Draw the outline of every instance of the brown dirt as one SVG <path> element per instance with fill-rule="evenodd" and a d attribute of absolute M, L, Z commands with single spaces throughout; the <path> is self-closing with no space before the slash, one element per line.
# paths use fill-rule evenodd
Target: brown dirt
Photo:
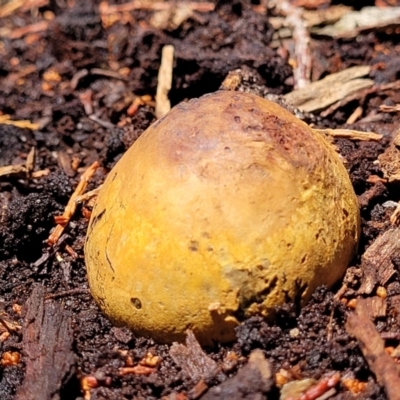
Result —
<path fill-rule="evenodd" d="M 57 335 L 48 327 L 35 327 L 29 316 L 38 301 L 38 284 L 44 285 L 46 299 L 43 315 L 63 314 L 56 321 L 67 321 L 72 333 L 71 346 L 67 332 L 60 337 L 66 357 L 59 374 L 50 374 L 53 384 L 42 397 L 48 399 L 80 399 L 84 396 L 81 378 L 89 376 L 98 382 L 90 390 L 91 399 L 148 399 L 197 397 L 193 393 L 196 384 L 171 357 L 169 347 L 135 335 L 126 329 L 114 327 L 100 311 L 89 294 L 83 257 L 83 246 L 87 223 L 80 206 L 57 245 L 50 249 L 45 240 L 55 225 L 53 217 L 62 213 L 82 171 L 96 160 L 102 165 L 89 184 L 89 190 L 99 186 L 116 161 L 155 118 L 152 104 L 140 106 L 134 115 L 127 110 L 136 96 L 155 94 L 162 45 L 173 44 L 175 48 L 174 80 L 170 98 L 173 104 L 217 90 L 228 73 L 239 68 L 248 76 L 244 84 L 255 92 L 280 95 L 293 90 L 292 69 L 280 51 L 270 47 L 273 30 L 258 1 L 220 1 L 214 11 L 196 13 L 176 28 L 155 28 L 148 23 L 154 11 L 138 9 L 123 13 L 113 25 L 106 26 L 100 22 L 99 1 L 76 0 L 71 2 L 51 1 L 30 10 L 18 10 L 0 21 L 0 114 L 9 114 L 13 120 L 39 121 L 39 129 L 31 130 L 0 124 L 0 166 L 23 164 L 32 146 L 37 150 L 35 170 L 51 169 L 47 177 L 28 179 L 23 174 L 0 177 L 0 328 L 15 322 L 24 329 L 10 329 L 10 337 L 0 340 L 0 353 L 17 352 L 22 355 L 22 362 L 0 366 L 0 399 L 5 400 L 29 398 L 20 390 L 38 378 L 31 367 L 52 369 L 52 365 L 33 364 L 38 356 L 32 349 L 31 331 L 38 341 Z M 209 377 L 205 384 L 212 387 L 237 374 L 253 349 L 261 348 L 275 371 L 286 369 L 297 379 L 308 377 L 318 379 L 333 370 L 368 383 L 360 394 L 354 395 L 342 386 L 337 387 L 336 398 L 386 399 L 384 389 L 377 384 L 356 342 L 346 331 L 345 322 L 349 307 L 333 298 L 340 285 L 331 291 L 321 288 L 301 311 L 295 304 L 282 307 L 275 322 L 269 324 L 260 317 L 249 318 L 237 330 L 238 339 L 234 344 L 207 349 L 207 354 L 220 365 L 227 357 L 228 351 L 235 351 L 239 359 L 233 366 Z M 383 205 L 388 200 L 396 201 L 400 198 L 396 184 L 368 183 L 370 175 L 384 176 L 375 160 L 383 153 L 400 122 L 400 113 L 379 114 L 379 118 L 372 118 L 381 104 L 392 105 L 400 102 L 400 90 L 389 89 L 384 91 L 373 91 L 341 107 L 325 118 L 307 115 L 305 120 L 326 127 L 343 127 L 380 133 L 385 137 L 379 142 L 354 142 L 343 139 L 335 141 L 344 158 L 361 205 L 363 235 L 358 254 L 347 277 L 348 288 L 343 297 L 349 299 L 354 298 L 362 280 L 361 256 L 374 240 L 391 226 L 389 219 L 395 207 Z M 354 65 L 373 65 L 371 78 L 381 85 L 395 82 L 400 76 L 398 36 L 371 31 L 350 39 L 312 38 L 314 68 L 320 77 Z M 379 332 L 399 332 L 400 326 L 398 299 L 400 294 L 399 259 L 394 256 L 392 261 L 396 272 L 385 285 L 388 295 L 386 315 L 374 320 Z M 119 368 L 136 364 L 150 352 L 163 360 L 151 374 L 129 373 L 121 376 Z M 103 124 L 88 118 L 81 99 L 89 90 L 95 114 Z M 19 35 L 17 29 L 47 20 L 47 29 Z M 363 118 L 349 127 L 345 121 L 360 104 L 363 108 Z M 400 337 L 385 341 L 388 346 L 397 347 Z M 277 387 L 269 393 L 268 398 L 279 398 Z M 79 169 L 71 168 L 71 160 L 79 159 Z M 22 315 L 16 305 L 26 306 Z M 115 71 L 114 77 L 107 76 L 105 71 Z M 78 257 L 67 252 L 69 245 Z M 298 328 L 298 335 L 293 335 L 292 328 Z"/>

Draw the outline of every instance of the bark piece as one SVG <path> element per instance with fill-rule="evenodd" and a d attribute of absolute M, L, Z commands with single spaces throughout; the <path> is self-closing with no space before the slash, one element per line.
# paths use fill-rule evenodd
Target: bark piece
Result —
<path fill-rule="evenodd" d="M 378 156 L 379 163 L 382 170 L 384 174 L 384 177 L 388 179 L 390 183 L 396 182 L 400 182 L 400 144 L 400 128 L 396 133 L 389 147 L 383 153 Z"/>
<path fill-rule="evenodd" d="M 266 398 L 265 394 L 271 390 L 273 383 L 272 369 L 268 360 L 266 360 L 262 351 L 258 349 L 250 353 L 249 361 L 236 375 L 217 386 L 210 389 L 205 395 L 201 397 L 201 400 L 218 400 L 222 399 L 237 400 L 261 400 Z"/>
<path fill-rule="evenodd" d="M 374 318 L 384 317 L 386 316 L 387 306 L 387 304 L 386 299 L 377 296 L 373 296 L 373 297 L 365 299 L 366 308 L 368 309 L 368 313 L 370 317 L 371 318 L 376 319 Z"/>
<path fill-rule="evenodd" d="M 300 109 L 302 111 L 311 112 L 323 110 L 332 104 L 360 90 L 372 87 L 374 83 L 371 79 L 361 79 L 361 77 L 368 75 L 370 71 L 370 66 L 355 66 L 330 75 L 318 81 L 312 83 L 301 89 L 295 90 L 283 96 L 286 101 Z"/>
<path fill-rule="evenodd" d="M 170 347 L 170 355 L 176 364 L 180 366 L 184 375 L 189 378 L 190 378 L 195 382 L 207 378 L 212 375 L 217 368 L 217 363 L 205 354 L 192 331 L 187 330 L 186 345 L 175 343 Z"/>
<path fill-rule="evenodd" d="M 400 400 L 400 380 L 398 367 L 390 356 L 386 353 L 383 340 L 381 339 L 380 335 L 372 321 L 370 320 L 368 306 L 365 300 L 360 299 L 354 312 L 349 315 L 346 324 L 346 329 L 348 333 L 356 338 L 363 354 L 371 370 L 375 375 L 378 383 L 384 387 L 389 400 Z"/>
<path fill-rule="evenodd" d="M 374 185 L 358 197 L 360 208 L 367 208 L 371 201 L 377 197 L 381 196 L 386 193 L 387 190 L 385 185 L 380 181 L 377 181 Z"/>
<path fill-rule="evenodd" d="M 383 286 L 387 283 L 390 278 L 396 273 L 392 259 L 399 254 L 400 248 L 400 228 L 394 228 L 388 230 L 378 237 L 368 249 L 367 249 L 362 257 L 362 262 L 361 267 L 363 274 L 363 276 L 359 293 L 364 294 L 370 294 L 378 283 Z"/>
<path fill-rule="evenodd" d="M 73 336 L 70 318 L 57 302 L 51 301 L 45 301 L 45 293 L 43 285 L 35 285 L 30 297 L 25 305 L 23 331 L 23 350 L 26 372 L 22 386 L 18 389 L 15 400 L 60 400 L 60 388 L 67 382 L 74 372 L 75 357 L 72 350 Z"/>
<path fill-rule="evenodd" d="M 322 28 L 312 30 L 314 34 L 325 35 L 337 38 L 350 38 L 358 36 L 362 32 L 374 30 L 384 30 L 387 28 L 392 28 L 395 33 L 395 28 L 399 26 L 400 11 L 400 7 L 389 7 L 385 8 L 377 7 L 365 7 L 358 11 L 351 11 L 342 16 L 342 18 L 333 25 L 328 25 Z"/>
<path fill-rule="evenodd" d="M 396 315 L 400 315 L 400 295 L 390 296 L 390 302 L 391 306 L 395 311 L 398 314 Z"/>

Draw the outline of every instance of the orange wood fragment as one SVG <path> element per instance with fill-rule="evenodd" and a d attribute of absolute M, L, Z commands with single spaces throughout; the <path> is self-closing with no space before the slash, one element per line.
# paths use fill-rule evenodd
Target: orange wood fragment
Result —
<path fill-rule="evenodd" d="M 99 167 L 99 163 L 96 161 L 83 173 L 77 186 L 74 192 L 70 198 L 62 216 L 55 217 L 55 221 L 57 224 L 55 228 L 51 233 L 47 241 L 50 246 L 54 246 L 58 241 L 69 221 L 75 212 L 77 205 L 76 198 L 81 195 L 85 190 L 89 181 Z"/>

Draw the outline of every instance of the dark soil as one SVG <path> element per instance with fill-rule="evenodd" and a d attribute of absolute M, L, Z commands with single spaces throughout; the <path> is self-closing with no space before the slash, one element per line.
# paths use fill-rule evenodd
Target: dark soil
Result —
<path fill-rule="evenodd" d="M 141 105 L 135 114 L 128 110 L 136 96 L 155 95 L 161 50 L 166 43 L 175 46 L 174 80 L 170 96 L 172 104 L 218 90 L 229 71 L 241 69 L 247 80 L 243 83 L 255 93 L 281 95 L 293 90 L 292 68 L 279 50 L 271 47 L 273 28 L 258 1 L 220 1 L 213 12 L 198 11 L 177 27 L 154 28 L 149 22 L 155 11 L 138 9 L 120 14 L 115 23 L 106 25 L 99 13 L 99 0 L 60 1 L 45 2 L 29 10 L 18 10 L 0 21 L 0 114 L 9 114 L 13 120 L 27 120 L 39 123 L 39 129 L 33 130 L 0 124 L 0 166 L 23 164 L 31 148 L 36 147 L 35 171 L 50 169 L 50 175 L 28 180 L 25 174 L 0 176 L 0 326 L 21 325 L 22 329 L 0 329 L 0 333 L 10 331 L 10 336 L 0 340 L 0 353 L 17 352 L 23 356 L 18 364 L 0 366 L 0 396 L 1 400 L 28 399 L 29 385 L 43 390 L 43 399 L 79 399 L 86 395 L 82 378 L 91 376 L 96 382 L 90 390 L 91 399 L 158 399 L 166 395 L 171 399 L 188 394 L 192 397 L 196 383 L 171 359 L 169 346 L 156 344 L 150 339 L 137 337 L 127 329 L 114 327 L 100 311 L 89 294 L 83 255 L 83 245 L 88 222 L 80 205 L 57 245 L 50 249 L 46 241 L 55 224 L 54 217 L 62 213 L 83 171 L 96 160 L 101 166 L 89 183 L 88 191 L 98 187 L 121 155 L 155 119 L 153 104 Z M 253 349 L 261 348 L 277 373 L 282 367 L 298 379 L 309 377 L 317 379 L 334 370 L 367 383 L 363 391 L 354 395 L 339 384 L 335 398 L 385 399 L 385 392 L 376 382 L 355 340 L 346 333 L 345 324 L 348 307 L 333 298 L 341 283 L 332 290 L 320 289 L 306 307 L 300 310 L 294 305 L 282 306 L 274 323 L 264 321 L 261 317 L 252 317 L 239 326 L 235 343 L 208 349 L 207 354 L 220 365 L 231 350 L 238 355 L 238 363 L 206 380 L 210 388 L 237 374 Z M 353 297 L 361 283 L 360 261 L 365 249 L 383 232 L 391 226 L 389 219 L 395 207 L 383 205 L 389 200 L 400 200 L 396 184 L 368 183 L 371 175 L 384 176 L 376 160 L 388 145 L 400 123 L 400 113 L 379 114 L 379 118 L 365 118 L 377 112 L 381 104 L 392 105 L 400 102 L 400 90 L 373 91 L 339 108 L 328 117 L 305 116 L 306 121 L 326 127 L 350 128 L 384 134 L 381 142 L 355 142 L 343 139 L 336 140 L 362 206 L 362 239 L 357 257 L 353 262 L 345 299 Z M 354 65 L 375 65 L 371 77 L 379 85 L 395 82 L 400 76 L 400 48 L 398 36 L 377 32 L 370 32 L 351 39 L 312 38 L 315 75 L 323 76 Z M 400 280 L 397 272 L 386 285 L 389 306 L 386 315 L 375 321 L 379 332 L 399 332 L 400 321 L 394 298 L 400 294 Z M 162 360 L 151 375 L 132 373 L 121 375 L 119 368 L 137 364 L 149 352 Z M 59 337 L 61 351 L 50 354 L 46 365 L 34 361 L 40 356 L 33 344 L 49 338 L 48 348 Z M 41 301 L 41 319 L 56 317 L 54 324 L 34 325 L 32 314 Z M 345 122 L 362 100 L 363 119 L 350 126 Z M 43 21 L 49 22 L 46 29 L 18 34 L 16 30 Z M 97 122 L 88 117 L 81 98 L 89 93 Z M 47 387 L 42 374 L 34 374 L 39 369 L 56 369 L 59 373 L 50 374 L 53 383 Z M 279 398 L 279 392 L 275 387 L 267 398 Z M 395 339 L 386 344 L 396 347 L 400 341 Z M 54 362 L 57 357 L 65 358 L 62 363 Z"/>

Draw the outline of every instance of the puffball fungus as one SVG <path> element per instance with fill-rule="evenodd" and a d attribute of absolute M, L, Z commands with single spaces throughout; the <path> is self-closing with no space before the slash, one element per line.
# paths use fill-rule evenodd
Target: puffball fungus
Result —
<path fill-rule="evenodd" d="M 338 156 L 328 143 L 307 125 L 276 104 L 254 95 L 235 92 L 218 92 L 178 105 L 146 130 L 119 161 L 109 174 L 100 192 L 91 217 L 85 248 L 88 277 L 92 294 L 102 309 L 116 324 L 128 326 L 136 333 L 167 343 L 183 339 L 189 327 L 203 345 L 216 341 L 225 342 L 234 339 L 234 329 L 243 318 L 258 313 L 269 317 L 278 305 L 290 301 L 306 302 L 318 285 L 332 286 L 344 273 L 356 249 L 359 236 L 360 220 L 357 200 L 347 173 Z"/>

